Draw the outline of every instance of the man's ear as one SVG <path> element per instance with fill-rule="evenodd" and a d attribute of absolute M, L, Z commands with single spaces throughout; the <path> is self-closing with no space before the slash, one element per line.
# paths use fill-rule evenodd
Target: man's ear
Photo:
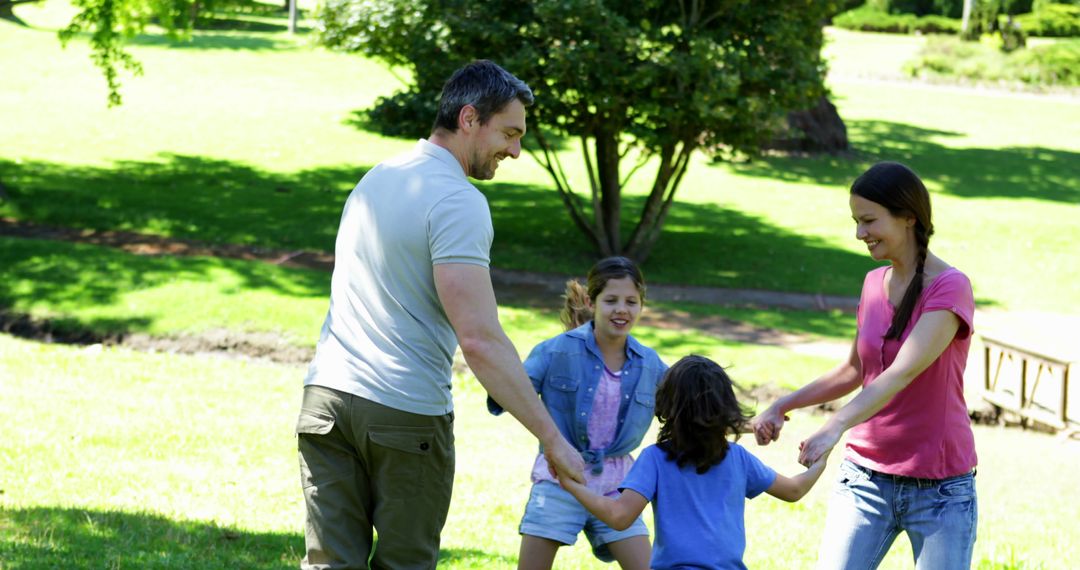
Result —
<path fill-rule="evenodd" d="M 459 112 L 458 121 L 458 129 L 467 132 L 471 132 L 475 126 L 479 126 L 479 117 L 476 108 L 471 105 L 465 104 Z"/>

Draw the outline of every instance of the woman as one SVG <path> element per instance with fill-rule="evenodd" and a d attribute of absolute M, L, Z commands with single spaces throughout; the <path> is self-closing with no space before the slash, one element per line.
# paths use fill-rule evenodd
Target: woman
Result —
<path fill-rule="evenodd" d="M 876 568 L 900 532 L 908 532 L 918 568 L 969 569 L 976 532 L 977 504 L 974 482 L 976 455 L 963 392 L 963 375 L 972 333 L 973 297 L 968 277 L 929 251 L 928 244 L 933 231 L 929 194 L 916 174 L 901 164 L 882 161 L 865 172 L 851 186 L 850 207 L 856 226 L 856 238 L 865 242 L 872 257 L 890 264 L 867 273 L 860 298 L 857 333 L 848 360 L 802 388 L 781 398 L 751 422 L 759 445 L 778 439 L 787 411 L 835 400 L 861 387 L 861 391 L 800 446 L 799 462 L 808 467 L 833 448 L 844 433 L 851 429 L 836 491 L 831 500 L 817 568 L 822 569 Z"/>

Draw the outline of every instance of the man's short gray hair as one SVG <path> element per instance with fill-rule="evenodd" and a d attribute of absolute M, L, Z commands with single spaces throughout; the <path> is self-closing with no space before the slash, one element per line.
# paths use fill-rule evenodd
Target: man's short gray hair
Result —
<path fill-rule="evenodd" d="M 514 99 L 518 99 L 525 106 L 531 105 L 534 100 L 533 94 L 528 85 L 495 63 L 488 60 L 476 60 L 457 70 L 445 83 L 440 97 L 439 106 L 433 129 L 443 128 L 455 133 L 458 127 L 458 117 L 462 108 L 466 105 L 471 105 L 477 110 L 479 122 L 483 125 L 495 114 L 499 112 Z"/>

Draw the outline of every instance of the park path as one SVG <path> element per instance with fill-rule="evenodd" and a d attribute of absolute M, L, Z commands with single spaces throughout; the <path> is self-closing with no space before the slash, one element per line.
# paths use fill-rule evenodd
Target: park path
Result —
<path fill-rule="evenodd" d="M 257 261 L 294 268 L 329 271 L 333 269 L 333 255 L 325 252 L 291 251 L 232 244 L 218 244 L 123 231 L 78 229 L 52 226 L 0 217 L 0 236 L 68 241 L 111 247 L 139 255 L 208 256 Z M 772 329 L 713 315 L 697 315 L 676 309 L 652 306 L 642 317 L 642 324 L 671 330 L 693 329 L 718 338 L 745 343 L 782 347 L 800 353 L 841 359 L 847 356 L 851 344 L 810 335 Z M 1066 359 L 1080 361 L 1080 316 L 1056 314 L 1011 312 L 981 308 L 976 314 L 976 330 L 1020 345 L 1037 347 Z M 858 298 L 797 293 L 650 283 L 649 298 L 654 301 L 675 301 L 730 306 L 811 310 L 838 310 L 853 314 Z M 492 268 L 492 280 L 500 303 L 556 311 L 567 280 L 576 276 L 547 274 Z M 221 330 L 212 343 L 240 352 L 266 356 L 282 350 L 265 339 L 236 338 Z M 984 367 L 980 345 L 970 352 L 968 376 L 982 377 Z M 289 361 L 304 361 L 308 356 L 287 351 Z M 127 343 L 155 343 L 134 334 Z"/>
<path fill-rule="evenodd" d="M 329 271 L 333 269 L 333 254 L 321 252 L 282 250 L 232 244 L 211 244 L 195 240 L 173 238 L 125 231 L 80 229 L 53 226 L 0 217 L 0 236 L 75 242 L 114 248 L 139 255 L 204 256 L 259 261 L 292 268 Z M 813 336 L 762 327 L 718 316 L 694 315 L 682 310 L 651 307 L 642 317 L 642 325 L 675 330 L 691 328 L 718 338 L 746 343 L 784 347 L 801 353 L 843 357 L 849 346 Z M 839 309 L 846 312 L 853 312 L 857 302 L 856 298 L 767 291 L 658 284 L 650 283 L 649 298 L 655 301 L 678 301 L 720 305 L 809 310 Z M 576 276 L 548 274 L 492 268 L 492 281 L 500 303 L 557 311 L 567 280 Z M 215 341 L 241 351 L 255 351 L 262 355 L 271 351 L 254 349 L 235 339 L 227 339 L 222 332 Z M 136 335 L 127 342 L 151 342 Z M 302 354 L 294 358 L 302 361 Z"/>

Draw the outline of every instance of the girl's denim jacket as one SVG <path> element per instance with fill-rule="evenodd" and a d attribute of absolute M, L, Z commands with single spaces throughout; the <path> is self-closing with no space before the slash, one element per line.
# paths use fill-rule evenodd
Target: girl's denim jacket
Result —
<path fill-rule="evenodd" d="M 626 455 L 639 446 L 653 418 L 656 389 L 667 367 L 655 352 L 629 335 L 626 345 L 626 361 L 622 369 L 622 390 L 615 438 L 606 449 L 590 451 L 587 433 L 588 421 L 604 363 L 590 322 L 543 342 L 534 348 L 524 363 L 525 369 L 560 432 L 578 450 L 591 469 L 597 473 L 601 472 L 604 457 Z M 498 416 L 505 410 L 489 396 L 487 403 L 490 412 Z"/>

